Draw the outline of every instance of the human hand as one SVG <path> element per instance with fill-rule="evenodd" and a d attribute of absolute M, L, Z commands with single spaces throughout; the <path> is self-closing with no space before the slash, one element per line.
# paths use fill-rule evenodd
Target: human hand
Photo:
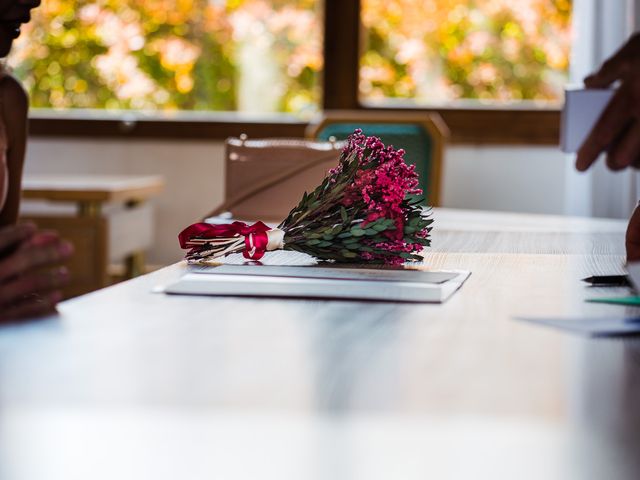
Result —
<path fill-rule="evenodd" d="M 67 283 L 69 276 L 68 269 L 58 264 L 69 258 L 74 250 L 69 242 L 60 239 L 56 233 L 44 231 L 39 232 L 32 223 L 0 228 L 0 321 L 14 320 L 19 318 L 39 316 L 52 311 L 57 303 L 62 299 L 61 287 Z"/>
<path fill-rule="evenodd" d="M 625 244 L 627 256 L 627 262 L 638 261 L 640 260 L 640 205 L 634 211 L 628 225 L 626 233 Z"/>
<path fill-rule="evenodd" d="M 579 150 L 576 161 L 576 168 L 580 171 L 585 171 L 594 163 L 602 151 L 607 151 L 607 166 L 612 170 L 619 170 L 629 167 L 640 168 L 640 34 L 636 34 L 615 54 L 603 64 L 599 71 L 585 78 L 584 83 L 587 88 L 606 88 L 616 81 L 621 80 L 620 85 L 608 105 Z"/>

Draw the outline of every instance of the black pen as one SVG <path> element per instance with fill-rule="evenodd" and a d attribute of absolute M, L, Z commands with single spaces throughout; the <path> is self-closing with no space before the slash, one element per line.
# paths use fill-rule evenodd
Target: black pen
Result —
<path fill-rule="evenodd" d="M 631 284 L 628 275 L 607 275 L 603 276 L 592 276 L 581 280 L 592 285 L 593 286 L 631 286 Z"/>

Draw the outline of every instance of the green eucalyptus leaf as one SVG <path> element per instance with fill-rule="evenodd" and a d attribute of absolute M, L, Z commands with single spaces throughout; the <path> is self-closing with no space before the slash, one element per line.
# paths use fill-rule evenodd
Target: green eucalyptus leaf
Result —
<path fill-rule="evenodd" d="M 341 206 L 340 209 L 340 213 L 343 223 L 347 224 L 346 223 L 348 222 L 348 217 L 347 212 L 344 206 Z"/>

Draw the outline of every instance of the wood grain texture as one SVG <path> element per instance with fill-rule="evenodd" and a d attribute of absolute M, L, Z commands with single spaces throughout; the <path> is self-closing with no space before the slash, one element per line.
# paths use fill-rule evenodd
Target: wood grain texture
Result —
<path fill-rule="evenodd" d="M 347 2 L 339 0 L 324 0 L 324 30 L 323 55 L 326 60 L 322 77 L 322 90 L 323 94 L 322 105 L 323 109 L 346 109 L 357 108 L 359 104 L 358 97 L 359 69 L 361 50 L 361 29 L 360 12 L 361 0 L 351 0 Z"/>
<path fill-rule="evenodd" d="M 201 140 L 205 141 L 220 140 L 245 134 L 252 138 L 303 138 L 309 123 L 294 117 L 285 116 L 256 120 L 239 115 L 210 112 L 198 113 L 189 112 L 164 119 L 160 113 L 151 117 L 141 116 L 131 121 L 128 116 L 115 116 L 104 113 L 97 117 L 84 112 L 33 111 L 29 120 L 31 136 L 48 138 L 157 139 L 180 141 Z M 440 115 L 451 132 L 450 145 L 540 145 L 555 146 L 559 145 L 560 109 L 474 108 L 408 108 L 404 110 L 425 114 L 436 113 Z M 341 79 L 346 76 L 351 77 L 358 72 L 354 70 L 348 73 L 342 72 L 339 77 L 333 77 L 331 88 L 335 93 L 323 96 L 333 109 L 360 109 L 368 111 L 385 110 L 359 104 L 353 88 Z M 401 108 L 396 102 L 390 108 Z M 327 61 L 326 66 L 337 65 Z M 324 76 L 328 78 L 326 70 Z"/>
<path fill-rule="evenodd" d="M 223 140 L 229 137 L 238 136 L 244 133 L 254 138 L 269 138 L 274 137 L 303 138 L 307 123 L 291 116 L 279 115 L 256 119 L 233 113 L 207 112 L 177 112 L 170 114 L 158 114 L 151 117 L 140 115 L 132 120 L 129 115 L 110 115 L 106 112 L 100 112 L 97 116 L 86 111 L 41 111 L 31 110 L 29 121 L 30 135 L 34 137 L 107 139 L 111 138 L 128 139 L 169 139 L 177 141 L 206 140 Z"/>
<path fill-rule="evenodd" d="M 111 202 L 142 201 L 159 194 L 164 187 L 164 181 L 161 176 L 104 175 L 44 175 L 25 175 L 22 188 L 23 198 L 65 202 Z"/>
<path fill-rule="evenodd" d="M 441 228 L 434 232 L 434 247 L 425 258 L 435 268 L 465 268 L 474 272 L 463 288 L 444 305 L 409 305 L 392 303 L 185 297 L 149 293 L 154 286 L 177 279 L 187 267 L 181 264 L 61 304 L 59 316 L 0 329 L 0 478 L 154 478 L 191 478 L 496 479 L 636 479 L 639 473 L 640 417 L 640 342 L 633 339 L 584 339 L 512 320 L 514 315 L 639 315 L 640 310 L 585 303 L 587 296 L 625 294 L 627 289 L 591 289 L 578 280 L 593 273 L 620 273 L 624 257 L 620 245 L 625 225 L 618 221 L 569 219 L 557 230 L 555 217 L 436 210 Z M 447 225 L 469 225 L 450 231 Z"/>

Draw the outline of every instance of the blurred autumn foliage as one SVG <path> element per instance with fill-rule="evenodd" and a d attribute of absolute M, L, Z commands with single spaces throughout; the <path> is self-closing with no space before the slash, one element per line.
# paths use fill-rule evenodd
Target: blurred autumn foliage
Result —
<path fill-rule="evenodd" d="M 244 53 L 247 42 L 261 41 L 263 51 L 268 51 L 276 67 L 271 79 L 279 84 L 279 95 L 274 109 L 282 111 L 303 111 L 318 106 L 320 97 L 318 75 L 322 68 L 322 49 L 321 26 L 316 0 L 113 0 L 46 0 L 33 14 L 33 21 L 25 27 L 10 57 L 10 63 L 29 91 L 33 107 L 79 108 L 214 110 L 237 110 L 240 76 L 252 79 L 251 62 Z"/>
<path fill-rule="evenodd" d="M 46 0 L 34 13 L 34 20 L 26 26 L 10 57 L 10 63 L 29 91 L 34 107 L 173 110 L 276 111 L 304 114 L 316 112 L 321 102 L 320 75 L 323 67 L 321 0 L 85 0 Z M 461 98 L 504 100 L 534 99 L 555 100 L 567 71 L 571 2 L 567 0 L 363 0 L 362 18 L 367 43 L 360 64 L 360 91 L 364 99 L 377 102 L 403 98 L 424 102 L 438 102 Z"/>
<path fill-rule="evenodd" d="M 376 103 L 405 98 L 418 103 L 435 103 L 461 99 L 477 99 L 494 102 L 506 102 L 524 100 L 557 101 L 561 99 L 563 85 L 567 80 L 571 39 L 570 21 L 572 4 L 571 0 L 362 0 L 362 19 L 366 32 L 366 46 L 360 67 L 360 91 L 363 99 Z"/>

